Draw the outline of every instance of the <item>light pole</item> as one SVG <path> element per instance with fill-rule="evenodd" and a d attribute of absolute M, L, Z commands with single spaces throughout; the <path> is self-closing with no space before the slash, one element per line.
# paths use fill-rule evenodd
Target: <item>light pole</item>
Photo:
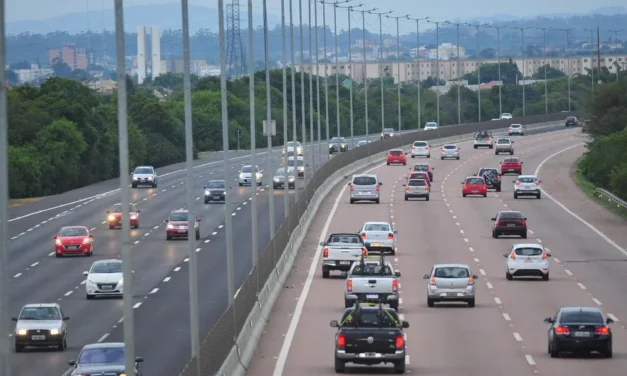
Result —
<path fill-rule="evenodd" d="M 303 23 L 303 10 L 302 1 L 304 0 L 299 0 L 299 26 L 300 48 L 300 70 L 301 92 L 301 126 L 302 140 L 303 154 L 305 154 L 306 142 L 306 112 L 305 89 L 304 68 L 303 59 L 304 51 L 303 53 L 304 46 Z M 306 183 L 309 173 L 309 169 L 307 169 L 304 178 Z M 297 162 L 295 159 L 295 170 L 297 167 Z M 303 158 L 303 165 L 304 163 L 305 158 Z"/>
<path fill-rule="evenodd" d="M 288 175 L 287 166 L 287 154 L 288 132 L 288 117 L 287 94 L 287 56 L 286 33 L 285 6 L 285 0 L 281 0 L 281 17 L 282 39 L 282 74 L 283 84 L 282 88 L 283 110 L 283 140 L 284 144 L 283 148 L 283 170 L 287 179 Z M 284 212 L 285 220 L 288 220 L 289 216 L 289 201 L 287 184 L 285 184 L 284 191 Z M 254 165 L 252 169 L 256 169 Z"/>
<path fill-rule="evenodd" d="M 312 0 L 307 0 L 308 2 L 308 64 L 310 68 L 309 71 L 309 112 L 310 138 L 311 142 L 310 151 L 311 155 L 310 160 L 310 167 L 311 172 L 307 179 L 311 179 L 315 170 L 315 163 L 314 140 L 314 128 L 313 124 L 314 122 L 313 99 L 313 83 L 312 56 Z"/>
<path fill-rule="evenodd" d="M 525 83 L 526 69 L 526 60 L 525 37 L 525 29 L 528 29 L 528 27 L 511 27 L 521 31 L 522 49 L 522 63 L 523 67 L 522 78 L 523 82 L 522 83 L 522 105 L 523 117 L 526 116 L 526 94 L 525 90 L 526 86 Z"/>
<path fill-rule="evenodd" d="M 293 13 L 293 4 L 295 0 L 289 0 L 289 12 L 290 34 L 291 70 L 291 87 L 292 121 L 292 137 L 294 156 L 294 169 L 295 175 L 297 168 L 297 128 L 297 116 L 296 97 L 295 74 L 295 47 Z M 288 192 L 289 192 L 287 185 L 285 185 L 285 197 L 289 196 Z M 295 189 L 294 195 L 296 201 L 298 194 Z M 289 198 L 286 198 L 286 202 L 289 202 Z M 287 154 L 287 144 L 286 146 L 286 156 Z M 288 175 L 286 169 L 286 179 Z"/>
<path fill-rule="evenodd" d="M 568 59 L 567 63 L 567 67 L 568 73 L 567 71 L 568 81 L 568 111 L 571 112 L 571 78 L 572 74 L 571 67 L 571 60 L 569 52 L 570 42 L 570 33 L 573 29 L 557 29 L 550 28 L 554 30 L 564 31 L 566 35 L 566 45 L 564 51 L 564 58 Z"/>
<path fill-rule="evenodd" d="M 340 111 L 339 88 L 339 64 L 338 41 L 339 37 L 337 29 L 337 9 L 339 4 L 347 3 L 353 0 L 343 0 L 345 1 L 325 2 L 323 3 L 333 5 L 334 25 L 334 31 L 335 63 L 335 75 L 336 97 L 336 116 L 337 138 L 341 137 Z"/>
<path fill-rule="evenodd" d="M 268 24 L 267 15 L 267 0 L 263 0 L 263 21 L 264 43 L 264 57 L 265 73 L 266 95 L 266 126 L 268 154 L 268 166 L 270 166 L 272 162 L 272 138 L 274 131 L 274 127 L 272 126 L 271 99 L 270 69 L 269 50 Z M 269 191 L 269 214 L 270 236 L 271 240 L 274 236 L 275 230 L 274 193 L 274 186 L 270 184 Z"/>
<path fill-rule="evenodd" d="M 398 124 L 399 134 L 402 130 L 401 103 L 401 78 L 400 65 L 401 67 L 400 58 L 401 60 L 400 53 L 400 32 L 399 25 L 401 17 L 407 19 L 409 15 L 402 16 L 392 17 L 387 15 L 386 18 L 392 19 L 396 19 L 396 27 L 397 37 L 396 46 L 397 51 L 396 55 L 397 59 L 397 99 L 398 105 L 397 103 L 398 117 Z"/>
<path fill-rule="evenodd" d="M 382 22 L 382 16 L 393 13 L 390 11 L 386 12 L 367 12 L 370 14 L 379 16 L 380 35 L 379 60 L 378 65 L 380 78 L 381 94 L 381 131 L 383 132 L 385 125 L 385 121 L 384 98 L 384 81 L 383 72 L 381 72 L 381 63 L 383 60 L 383 45 Z"/>
<path fill-rule="evenodd" d="M 460 78 L 460 66 L 459 33 L 459 29 L 460 23 L 453 23 L 448 21 L 444 21 L 450 25 L 456 25 L 456 44 L 457 50 L 456 55 L 457 53 L 456 69 L 457 75 L 456 73 L 457 83 L 457 106 L 458 124 L 461 124 L 461 102 L 460 87 L 461 83 Z"/>
<path fill-rule="evenodd" d="M 327 36 L 326 13 L 326 4 L 323 0 L 319 2 L 324 6 L 322 7 L 323 13 L 323 53 L 324 51 L 323 57 L 325 61 L 324 64 L 324 69 L 325 107 L 325 123 L 326 139 L 328 143 L 330 136 L 329 112 L 328 91 L 328 65 L 326 61 L 327 57 Z M 327 152 L 327 159 L 330 159 L 330 154 L 331 153 Z"/>
<path fill-rule="evenodd" d="M 477 69 L 477 94 L 478 116 L 478 122 L 481 123 L 481 70 L 480 65 L 481 67 L 481 62 L 479 54 L 480 52 L 480 25 L 473 25 L 468 23 L 465 25 L 477 28 L 476 29 L 476 35 L 477 43 L 476 47 Z"/>
<path fill-rule="evenodd" d="M 502 84 L 501 65 L 500 42 L 500 29 L 508 27 L 506 26 L 494 26 L 487 24 L 483 25 L 497 30 L 497 51 L 498 71 L 499 93 L 499 119 L 503 113 L 502 102 Z"/>
<path fill-rule="evenodd" d="M 544 93 L 545 101 L 545 122 L 548 122 L 548 78 L 547 71 L 549 63 L 547 49 L 547 43 L 546 34 L 547 28 L 536 28 L 543 31 L 543 55 L 545 59 L 544 70 L 544 83 L 545 95 Z"/>
<path fill-rule="evenodd" d="M 369 10 L 361 10 L 362 18 L 362 29 L 363 37 L 362 41 L 363 47 L 363 70 L 362 74 L 364 82 L 364 89 L 365 117 L 365 121 L 366 141 L 368 148 L 370 142 L 369 138 L 368 109 L 368 90 L 367 67 L 366 37 L 365 18 L 365 13 L 370 12 L 377 10 L 377 8 L 373 8 Z"/>
<path fill-rule="evenodd" d="M 417 129 L 420 130 L 421 126 L 421 78 L 420 55 L 420 20 L 429 20 L 429 17 L 419 18 L 410 18 L 408 15 L 407 19 L 416 21 L 416 48 L 417 54 L 416 52 L 417 64 L 417 73 L 418 77 L 417 82 L 417 115 L 418 125 Z"/>
<path fill-rule="evenodd" d="M 316 106 L 317 110 L 317 126 L 318 158 L 318 166 L 320 167 L 322 164 L 322 154 L 321 131 L 320 106 L 320 83 L 319 60 L 319 49 L 318 40 L 319 42 L 318 33 L 319 30 L 318 25 L 318 16 L 317 9 L 318 9 L 316 0 L 310 0 L 313 1 L 314 9 L 315 36 L 315 52 L 316 82 L 316 92 L 317 102 Z M 326 75 L 326 69 L 325 70 L 325 77 Z M 325 31 L 326 34 L 326 28 Z"/>
<path fill-rule="evenodd" d="M 11 355 L 9 355 L 9 338 L 6 336 L 9 331 L 8 287 L 6 282 L 8 278 L 9 243 L 8 230 L 8 201 L 9 197 L 8 174 L 8 127 L 7 100 L 6 73 L 5 69 L 6 59 L 5 19 L 5 0 L 0 0 L 0 45 L 0 282 L 0 327 L 0 333 L 5 333 L 0 340 L 0 376 L 11 376 Z M 119 11 L 122 12 L 122 4 L 120 1 L 119 6 Z M 116 13 L 118 10 L 118 3 L 116 0 Z M 132 357 L 127 355 L 125 362 L 129 359 Z M 124 84 L 127 79 L 124 75 Z"/>
<path fill-rule="evenodd" d="M 436 65 L 437 73 L 436 78 L 437 76 L 436 83 L 436 119 L 437 117 L 436 123 L 439 128 L 440 126 L 440 74 L 439 43 L 439 27 L 441 22 L 427 20 L 427 22 L 432 23 L 436 25 Z"/>
<path fill-rule="evenodd" d="M 618 39 L 618 32 L 621 32 L 625 30 L 623 29 L 615 29 L 613 30 L 609 30 L 609 31 L 614 33 L 615 37 L 614 39 L 614 43 L 617 43 Z M 618 64 L 616 64 L 616 81 L 619 82 L 619 73 L 620 73 Z"/>
<path fill-rule="evenodd" d="M 594 46 L 594 41 L 593 34 L 596 29 L 584 29 L 585 31 L 589 31 L 590 33 L 590 48 L 591 52 L 590 59 L 590 64 L 591 70 L 590 68 L 591 82 L 591 93 L 594 94 L 594 66 L 592 61 L 592 57 L 594 54 L 593 50 Z"/>

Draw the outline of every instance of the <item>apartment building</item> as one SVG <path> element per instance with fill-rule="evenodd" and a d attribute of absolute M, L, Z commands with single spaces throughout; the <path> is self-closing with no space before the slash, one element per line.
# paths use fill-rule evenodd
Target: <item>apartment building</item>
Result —
<path fill-rule="evenodd" d="M 61 61 L 68 65 L 73 70 L 79 69 L 86 70 L 91 62 L 93 64 L 93 53 L 83 48 L 78 48 L 73 44 L 67 44 L 58 49 L 53 49 L 49 50 L 49 64 L 52 65 L 57 61 Z"/>

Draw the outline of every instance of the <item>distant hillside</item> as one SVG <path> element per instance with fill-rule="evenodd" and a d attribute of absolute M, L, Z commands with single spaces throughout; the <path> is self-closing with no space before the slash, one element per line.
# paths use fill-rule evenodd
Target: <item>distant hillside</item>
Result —
<path fill-rule="evenodd" d="M 510 14 L 500 14 L 484 17 L 478 17 L 470 21 L 483 23 L 519 21 L 536 19 L 537 18 L 569 18 L 579 16 L 589 16 L 596 15 L 605 16 L 622 15 L 627 14 L 627 8 L 619 6 L 611 6 L 609 7 L 602 7 L 586 13 L 572 13 L 566 12 L 562 13 L 544 14 L 538 15 L 531 17 L 522 17 Z"/>

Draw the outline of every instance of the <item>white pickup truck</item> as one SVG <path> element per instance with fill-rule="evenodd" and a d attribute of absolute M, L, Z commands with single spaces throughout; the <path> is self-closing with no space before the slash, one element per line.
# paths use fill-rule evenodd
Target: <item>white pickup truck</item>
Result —
<path fill-rule="evenodd" d="M 323 247 L 322 274 L 323 278 L 329 278 L 331 270 L 335 270 L 345 272 L 349 271 L 355 261 L 359 261 L 362 256 L 367 254 L 367 249 L 361 237 L 358 233 L 332 233 L 326 242 L 319 243 Z"/>
<path fill-rule="evenodd" d="M 474 136 L 474 141 L 473 145 L 474 149 L 476 149 L 480 147 L 488 147 L 489 149 L 493 149 L 494 145 L 494 140 L 490 131 L 484 132 L 486 131 L 482 132 L 477 132 Z"/>
<path fill-rule="evenodd" d="M 345 303 L 346 308 L 353 306 L 356 301 L 363 302 L 372 302 L 388 304 L 393 309 L 398 311 L 399 299 L 399 283 L 400 271 L 395 271 L 391 263 L 385 261 L 384 256 L 363 256 L 359 262 L 355 262 L 349 272 L 346 280 Z"/>

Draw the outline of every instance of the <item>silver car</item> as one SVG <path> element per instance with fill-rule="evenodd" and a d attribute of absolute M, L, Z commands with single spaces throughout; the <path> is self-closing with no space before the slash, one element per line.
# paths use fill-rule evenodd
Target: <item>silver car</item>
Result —
<path fill-rule="evenodd" d="M 519 175 L 516 180 L 512 181 L 514 184 L 514 197 L 516 200 L 520 196 L 534 196 L 538 199 L 542 198 L 541 197 L 541 182 L 536 176 L 532 175 Z"/>
<path fill-rule="evenodd" d="M 14 333 L 14 340 L 15 352 L 21 352 L 27 347 L 46 347 L 55 346 L 60 352 L 67 348 L 67 322 L 70 318 L 64 316 L 61 307 L 56 303 L 44 303 L 40 304 L 28 304 L 23 307 L 18 317 L 11 318 L 16 322 Z"/>
<path fill-rule="evenodd" d="M 511 136 L 514 135 L 514 134 L 523 136 L 525 133 L 525 127 L 521 124 L 511 124 L 508 130 L 508 134 Z"/>
<path fill-rule="evenodd" d="M 350 203 L 352 204 L 358 201 L 373 201 L 378 205 L 380 201 L 380 186 L 384 184 L 379 181 L 377 175 L 371 174 L 361 174 L 357 175 L 353 175 L 351 182 L 348 183 L 350 190 Z"/>
<path fill-rule="evenodd" d="M 152 166 L 137 166 L 132 175 L 132 182 L 131 184 L 132 188 L 137 188 L 138 186 L 145 185 L 151 186 L 153 188 L 157 188 L 158 184 L 158 178 L 157 174 L 155 170 Z"/>
<path fill-rule="evenodd" d="M 356 145 L 356 147 L 362 147 L 367 145 L 371 143 L 371 141 L 363 140 L 359 141 Z"/>
<path fill-rule="evenodd" d="M 396 250 L 396 236 L 399 232 L 392 229 L 391 224 L 386 222 L 365 222 L 360 231 L 360 235 L 366 246 L 368 252 L 382 252 L 380 253 L 388 252 L 394 255 Z"/>
<path fill-rule="evenodd" d="M 296 142 L 290 141 L 291 142 L 287 142 L 286 146 L 287 147 L 283 149 L 283 155 L 287 154 L 286 153 L 286 148 L 288 154 L 291 155 L 303 156 L 304 154 L 304 149 L 301 144 L 300 142 Z"/>
<path fill-rule="evenodd" d="M 224 180 L 210 180 L 204 188 L 205 189 L 204 196 L 204 203 L 207 204 L 210 202 L 225 202 L 226 198 L 226 185 Z"/>
<path fill-rule="evenodd" d="M 460 160 L 460 148 L 455 144 L 447 144 L 442 146 L 441 151 L 441 160 L 447 159 L 447 158 Z"/>
<path fill-rule="evenodd" d="M 273 177 L 273 188 L 275 189 L 284 188 L 286 179 L 285 168 L 281 167 L 282 168 L 277 169 Z M 293 169 L 288 169 L 287 178 L 288 189 L 295 189 L 296 182 L 295 184 L 296 179 L 295 174 Z"/>
<path fill-rule="evenodd" d="M 293 170 L 295 169 L 299 178 L 304 178 L 305 170 L 305 165 L 304 158 L 300 156 L 295 157 L 289 157 L 288 160 L 288 170 Z"/>
<path fill-rule="evenodd" d="M 411 158 L 420 157 L 425 157 L 430 158 L 430 150 L 431 148 L 428 142 L 429 141 L 415 141 L 412 146 L 411 149 Z"/>
<path fill-rule="evenodd" d="M 405 187 L 405 192 L 404 197 L 406 202 L 411 198 L 423 198 L 428 202 L 430 198 L 430 189 L 428 184 L 426 180 L 422 179 L 410 179 L 407 183 L 402 185 Z"/>
<path fill-rule="evenodd" d="M 252 165 L 244 165 L 240 171 L 238 178 L 239 186 L 252 185 L 252 177 L 253 169 Z M 257 185 L 260 186 L 262 185 L 263 171 L 261 171 L 257 165 L 254 169 L 256 174 Z"/>
<path fill-rule="evenodd" d="M 424 129 L 425 131 L 430 130 L 434 130 L 438 129 L 438 123 L 436 122 L 427 122 L 425 125 Z"/>
<path fill-rule="evenodd" d="M 428 281 L 427 288 L 427 303 L 429 307 L 433 307 L 436 302 L 466 302 L 469 307 L 475 307 L 475 302 L 476 288 L 475 281 L 479 278 L 472 274 L 469 266 L 465 264 L 435 264 L 430 273 L 422 277 Z"/>
<path fill-rule="evenodd" d="M 506 138 L 502 137 L 497 140 L 495 146 L 495 150 L 494 155 L 498 155 L 501 153 L 508 153 L 511 155 L 515 154 L 514 153 L 514 141 L 508 138 Z"/>

